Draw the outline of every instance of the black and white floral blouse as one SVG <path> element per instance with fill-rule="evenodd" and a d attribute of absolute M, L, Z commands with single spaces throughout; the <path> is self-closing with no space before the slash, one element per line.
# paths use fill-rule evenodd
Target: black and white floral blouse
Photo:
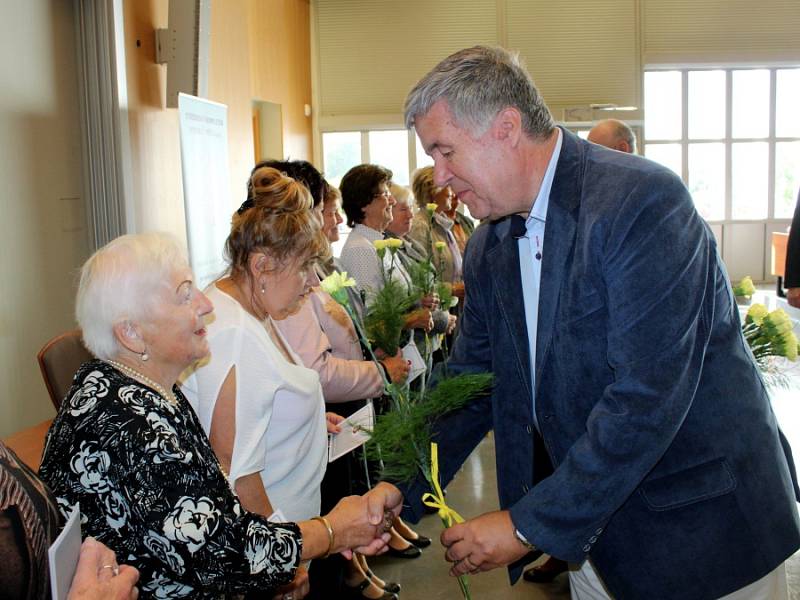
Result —
<path fill-rule="evenodd" d="M 92 361 L 81 366 L 48 434 L 40 475 L 52 489 L 63 513 L 80 501 L 83 534 L 94 536 L 114 550 L 120 563 L 133 564 L 140 572 L 140 597 L 161 599 L 188 598 L 213 598 L 258 589 L 273 589 L 292 580 L 301 555 L 302 541 L 297 524 L 270 524 L 265 517 L 245 511 L 230 488 L 194 412 L 177 386 L 172 389 L 179 403 L 176 408 L 156 392 L 101 361 Z"/>

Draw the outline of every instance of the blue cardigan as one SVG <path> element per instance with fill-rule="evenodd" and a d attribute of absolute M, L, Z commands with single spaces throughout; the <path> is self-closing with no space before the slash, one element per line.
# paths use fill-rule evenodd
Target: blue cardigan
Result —
<path fill-rule="evenodd" d="M 495 429 L 499 502 L 525 537 L 549 554 L 576 563 L 589 556 L 615 598 L 717 598 L 764 576 L 800 546 L 794 466 L 755 363 L 741 333 L 739 316 L 713 235 L 695 209 L 688 191 L 673 173 L 646 159 L 600 148 L 566 132 L 551 192 L 544 244 L 536 350 L 536 417 L 555 472 L 539 483 L 532 480 L 533 449 L 529 357 L 517 245 L 506 219 L 480 226 L 467 246 L 465 272 L 467 300 L 450 366 L 451 372 L 495 372 L 494 392 L 441 421 L 437 429 L 443 480 L 448 481 L 489 429 Z M 422 481 L 407 488 L 408 518 L 419 517 Z M 510 566 L 512 583 L 522 571 L 522 562 Z"/>

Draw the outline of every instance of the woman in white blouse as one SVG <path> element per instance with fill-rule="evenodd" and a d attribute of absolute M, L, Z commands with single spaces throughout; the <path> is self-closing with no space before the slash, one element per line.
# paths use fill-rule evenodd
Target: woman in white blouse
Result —
<path fill-rule="evenodd" d="M 272 322 L 293 312 L 308 291 L 307 278 L 317 260 L 329 256 L 328 244 L 312 211 L 310 193 L 298 182 L 269 167 L 257 168 L 251 178 L 251 195 L 234 216 L 225 251 L 230 264 L 230 274 L 211 284 L 205 293 L 215 306 L 215 319 L 207 325 L 211 357 L 209 363 L 199 366 L 184 384 L 185 393 L 193 405 L 223 467 L 229 472 L 229 481 L 246 509 L 284 521 L 302 520 L 317 514 L 320 508 L 320 486 L 327 464 L 326 416 L 318 373 L 305 367 Z M 302 573 L 291 591 L 296 599 L 307 593 L 307 576 Z"/>

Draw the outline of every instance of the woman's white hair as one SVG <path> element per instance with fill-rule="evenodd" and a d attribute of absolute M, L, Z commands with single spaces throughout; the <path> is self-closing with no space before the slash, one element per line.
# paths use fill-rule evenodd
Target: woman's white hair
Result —
<path fill-rule="evenodd" d="M 82 331 L 84 341 L 88 349 L 101 360 L 115 357 L 121 349 L 115 337 L 113 329 L 116 324 L 127 321 L 133 322 L 145 320 L 158 299 L 161 292 L 170 285 L 169 277 L 178 269 L 186 268 L 188 263 L 184 249 L 174 236 L 164 233 L 145 233 L 121 236 L 95 252 L 82 267 L 76 302 L 76 319 Z"/>
<path fill-rule="evenodd" d="M 410 190 L 406 187 L 400 185 L 394 182 L 391 182 L 389 187 L 392 194 L 396 201 L 405 203 L 413 209 L 414 208 L 413 201 L 413 196 Z"/>

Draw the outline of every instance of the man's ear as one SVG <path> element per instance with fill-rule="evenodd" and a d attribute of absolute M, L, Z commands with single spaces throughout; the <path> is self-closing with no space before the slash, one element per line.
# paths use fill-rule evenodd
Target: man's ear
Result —
<path fill-rule="evenodd" d="M 514 107 L 506 107 L 497 114 L 494 119 L 491 126 L 493 135 L 498 141 L 502 141 L 510 143 L 513 148 L 519 143 L 522 133 L 522 116 L 518 109 Z"/>
<path fill-rule="evenodd" d="M 137 354 L 141 354 L 145 345 L 137 325 L 128 320 L 124 320 L 114 324 L 113 331 L 115 338 L 120 345 L 130 351 Z"/>

